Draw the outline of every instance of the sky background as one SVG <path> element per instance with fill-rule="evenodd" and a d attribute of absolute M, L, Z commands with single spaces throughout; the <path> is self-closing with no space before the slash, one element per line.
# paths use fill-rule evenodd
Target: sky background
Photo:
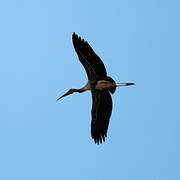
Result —
<path fill-rule="evenodd" d="M 137 0 L 114 0 L 110 1 L 94 0 L 89 1 L 83 0 L 0 0 L 0 7 L 0 141 L 0 180 L 72 180 L 114 180 L 180 180 L 180 174 L 180 94 L 180 10 L 180 0 L 153 0 L 149 1 Z M 102 59 L 106 66 L 109 74 L 118 82 L 136 82 L 135 86 L 118 89 L 113 96 L 113 110 L 106 143 L 96 146 L 90 136 L 91 93 L 76 94 L 56 103 L 56 98 L 72 87 L 81 87 L 86 83 L 87 79 L 84 69 L 79 62 L 71 41 L 72 32 L 75 32 L 87 40 Z"/>

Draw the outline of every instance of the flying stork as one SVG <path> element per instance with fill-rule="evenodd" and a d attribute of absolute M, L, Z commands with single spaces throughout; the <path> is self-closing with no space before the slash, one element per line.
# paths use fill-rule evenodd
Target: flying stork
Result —
<path fill-rule="evenodd" d="M 71 94 L 75 92 L 82 93 L 86 91 L 91 91 L 92 97 L 92 108 L 91 113 L 92 117 L 91 126 L 91 135 L 94 140 L 94 142 L 98 144 L 104 142 L 105 142 L 105 138 L 107 137 L 107 132 L 110 118 L 112 111 L 112 101 L 111 94 L 115 94 L 114 93 L 117 87 L 134 85 L 134 83 L 116 83 L 111 77 L 107 75 L 106 69 L 101 59 L 100 58 L 94 51 L 87 41 L 86 41 L 75 33 L 73 33 L 72 36 L 72 40 L 75 50 L 80 61 L 85 69 L 87 74 L 88 80 L 87 84 L 83 87 L 79 89 L 71 89 L 68 91 L 63 95 L 57 99 L 57 101 L 66 96 Z"/>

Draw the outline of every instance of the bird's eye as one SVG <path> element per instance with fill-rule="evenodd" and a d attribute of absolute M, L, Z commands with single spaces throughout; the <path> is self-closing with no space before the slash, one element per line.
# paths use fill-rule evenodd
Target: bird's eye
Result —
<path fill-rule="evenodd" d="M 69 91 L 71 94 L 74 90 L 75 89 L 70 89 Z"/>

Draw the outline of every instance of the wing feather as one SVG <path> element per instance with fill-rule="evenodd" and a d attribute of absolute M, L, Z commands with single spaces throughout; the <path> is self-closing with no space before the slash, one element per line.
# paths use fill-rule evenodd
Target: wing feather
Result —
<path fill-rule="evenodd" d="M 107 91 L 92 91 L 92 99 L 93 101 L 91 115 L 92 113 L 91 130 L 91 135 L 95 142 L 96 143 L 102 143 L 104 140 L 105 142 L 105 137 L 107 137 L 107 133 L 109 122 L 110 117 L 112 112 L 112 99 L 110 93 Z"/>
<path fill-rule="evenodd" d="M 80 61 L 84 67 L 85 69 L 89 80 L 98 79 L 102 79 L 107 76 L 107 73 L 104 65 L 102 61 L 99 56 L 95 53 L 91 46 L 83 39 L 77 35 L 78 34 L 73 33 L 72 38 L 73 44 L 76 52 Z"/>

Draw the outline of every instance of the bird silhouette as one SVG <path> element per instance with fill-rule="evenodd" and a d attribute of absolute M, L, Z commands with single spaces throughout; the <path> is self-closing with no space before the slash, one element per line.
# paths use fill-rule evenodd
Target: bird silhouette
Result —
<path fill-rule="evenodd" d="M 75 92 L 82 93 L 86 91 L 91 91 L 92 97 L 92 107 L 91 114 L 92 118 L 91 123 L 91 136 L 94 140 L 95 143 L 99 144 L 103 142 L 105 142 L 105 138 L 107 137 L 107 132 L 110 118 L 112 111 L 112 99 L 111 94 L 115 94 L 114 93 L 117 87 L 134 85 L 134 83 L 117 83 L 109 76 L 107 76 L 107 72 L 105 67 L 101 59 L 100 58 L 94 51 L 87 41 L 86 41 L 75 33 L 73 33 L 72 36 L 72 40 L 76 53 L 87 74 L 88 80 L 87 84 L 83 87 L 78 89 L 71 89 L 68 91 L 63 95 L 57 99 L 57 101 L 64 97 L 74 93 Z"/>

